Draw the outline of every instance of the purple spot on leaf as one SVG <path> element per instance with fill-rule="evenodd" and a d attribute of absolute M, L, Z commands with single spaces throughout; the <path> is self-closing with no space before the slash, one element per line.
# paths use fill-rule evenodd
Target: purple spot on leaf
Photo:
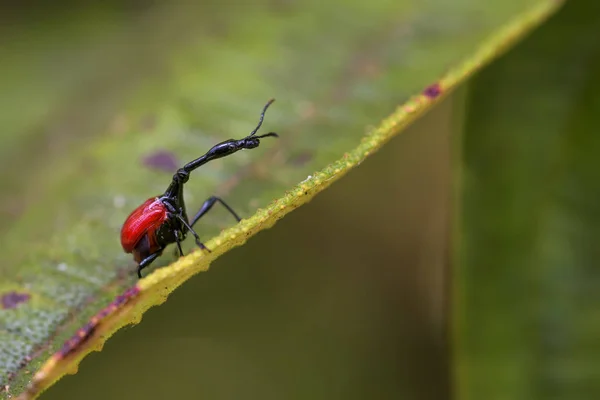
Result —
<path fill-rule="evenodd" d="M 11 309 L 17 307 L 20 303 L 25 302 L 29 300 L 31 296 L 27 293 L 10 292 L 5 294 L 1 298 L 0 303 L 3 309 Z"/>
<path fill-rule="evenodd" d="M 87 341 L 94 332 L 97 326 L 97 323 L 92 323 L 88 323 L 82 328 L 77 331 L 77 333 L 64 343 L 62 348 L 59 350 L 59 354 L 64 358 L 65 357 L 74 351 L 79 347 L 86 341 Z"/>
<path fill-rule="evenodd" d="M 159 150 L 155 152 L 144 157 L 142 161 L 145 166 L 154 169 L 156 169 L 167 172 L 174 172 L 178 169 L 178 164 L 177 159 L 174 154 L 168 151 L 164 150 Z"/>
<path fill-rule="evenodd" d="M 440 95 L 442 91 L 441 87 L 439 83 L 434 83 L 436 84 L 431 85 L 424 90 L 423 93 L 426 96 L 433 99 L 434 98 L 438 97 Z"/>
<path fill-rule="evenodd" d="M 128 289 L 121 295 L 117 296 L 113 302 L 99 312 L 86 324 L 80 329 L 69 339 L 64 343 L 62 347 L 55 355 L 60 359 L 67 357 L 70 354 L 75 351 L 94 334 L 99 324 L 109 315 L 135 297 L 141 292 L 137 285 Z"/>

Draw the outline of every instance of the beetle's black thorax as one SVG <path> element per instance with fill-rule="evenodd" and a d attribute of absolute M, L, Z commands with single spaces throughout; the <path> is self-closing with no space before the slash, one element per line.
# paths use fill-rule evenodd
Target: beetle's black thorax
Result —
<path fill-rule="evenodd" d="M 166 194 L 159 198 L 159 199 L 165 206 L 167 210 L 167 219 L 157 232 L 157 239 L 164 245 L 176 242 L 176 235 L 180 233 L 180 240 L 184 240 L 188 229 L 177 216 L 181 216 L 186 221 L 188 221 L 185 204 L 183 196 L 169 196 Z"/>

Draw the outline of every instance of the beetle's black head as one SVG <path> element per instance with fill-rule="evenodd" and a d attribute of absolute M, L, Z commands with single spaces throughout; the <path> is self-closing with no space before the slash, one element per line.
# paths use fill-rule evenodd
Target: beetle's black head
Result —
<path fill-rule="evenodd" d="M 249 136 L 245 138 L 240 140 L 239 143 L 240 147 L 244 148 L 245 149 L 252 149 L 258 147 L 260 144 L 260 139 L 266 137 L 279 137 L 276 133 L 272 132 L 271 132 L 264 135 L 256 136 Z"/>

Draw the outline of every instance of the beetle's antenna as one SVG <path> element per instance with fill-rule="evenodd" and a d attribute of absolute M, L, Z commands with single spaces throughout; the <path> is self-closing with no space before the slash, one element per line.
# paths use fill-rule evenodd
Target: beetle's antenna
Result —
<path fill-rule="evenodd" d="M 277 137 L 278 139 L 279 135 L 277 133 L 273 132 L 269 132 L 269 133 L 262 135 L 258 136 L 254 136 L 254 138 L 259 139 L 259 138 L 270 137 Z"/>
<path fill-rule="evenodd" d="M 247 137 L 251 137 L 255 135 L 261 126 L 263 122 L 265 113 L 268 108 L 275 100 L 274 97 L 267 102 L 262 111 L 260 117 L 258 124 L 254 130 Z M 262 136 L 257 137 L 260 138 L 268 136 L 276 136 L 277 138 L 277 134 L 273 135 L 273 133 L 269 133 L 269 134 Z"/>

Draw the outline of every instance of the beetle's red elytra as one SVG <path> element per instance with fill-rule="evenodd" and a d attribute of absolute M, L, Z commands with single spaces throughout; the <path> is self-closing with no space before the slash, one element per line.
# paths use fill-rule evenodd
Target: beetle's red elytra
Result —
<path fill-rule="evenodd" d="M 191 172 L 210 161 L 230 155 L 242 149 L 252 149 L 259 146 L 261 138 L 270 137 L 279 137 L 274 131 L 263 135 L 255 136 L 262 124 L 266 110 L 275 101 L 271 98 L 263 108 L 257 127 L 247 136 L 238 140 L 230 139 L 215 145 L 202 156 L 192 161 L 181 168 L 173 175 L 172 181 L 164 194 L 147 200 L 131 212 L 121 229 L 121 243 L 123 250 L 127 253 L 132 253 L 134 260 L 138 263 L 137 274 L 141 279 L 141 270 L 151 264 L 161 254 L 167 245 L 176 243 L 181 257 L 183 254 L 181 243 L 185 238 L 188 232 L 194 236 L 197 245 L 203 250 L 210 251 L 200 240 L 199 235 L 192 229 L 196 222 L 218 202 L 222 204 L 239 222 L 240 218 L 221 198 L 214 196 L 208 197 L 190 223 L 187 215 L 183 192 L 183 186 L 188 180 Z"/>
<path fill-rule="evenodd" d="M 148 252 L 152 253 L 160 249 L 160 247 L 157 242 L 156 233 L 159 228 L 167 219 L 167 210 L 165 206 L 159 198 L 155 197 L 147 200 L 132 212 L 126 220 L 121 231 L 121 243 L 123 248 L 126 253 L 133 253 L 135 261 L 139 263 L 145 258 L 136 246 L 142 240 L 146 240 L 148 244 Z"/>

